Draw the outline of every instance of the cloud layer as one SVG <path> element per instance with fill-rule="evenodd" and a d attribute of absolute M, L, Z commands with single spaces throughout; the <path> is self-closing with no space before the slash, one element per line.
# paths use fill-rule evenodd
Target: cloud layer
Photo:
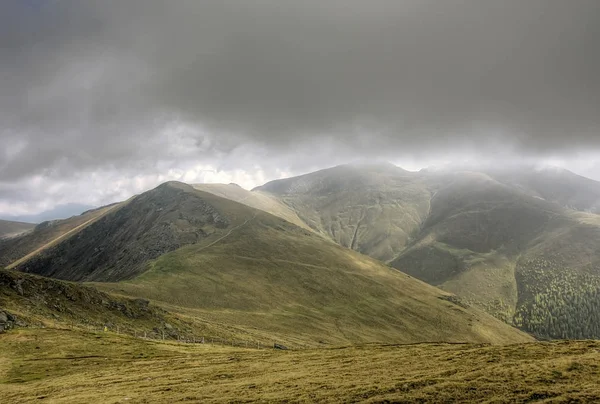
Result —
<path fill-rule="evenodd" d="M 522 158 L 557 157 L 574 160 L 585 151 L 588 161 L 600 147 L 600 51 L 600 3 L 596 0 L 508 0 L 302 1 L 258 0 L 251 1 L 133 0 L 123 1 L 9 0 L 0 17 L 0 149 L 0 199 L 6 206 L 38 196 L 27 185 L 34 179 L 75 185 L 81 176 L 103 173 L 109 177 L 164 176 L 171 170 L 200 171 L 199 166 L 226 173 L 262 171 L 266 179 L 360 157 L 371 158 L 433 160 L 455 156 Z M 30 195 L 13 196 L 7 196 L 15 187 Z"/>

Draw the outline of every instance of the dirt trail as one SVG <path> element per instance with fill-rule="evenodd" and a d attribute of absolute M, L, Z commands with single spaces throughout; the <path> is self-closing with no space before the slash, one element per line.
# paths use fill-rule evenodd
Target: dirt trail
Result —
<path fill-rule="evenodd" d="M 205 246 L 200 248 L 197 252 L 202 251 L 210 247 L 223 240 L 233 233 L 236 230 L 246 225 L 251 221 L 255 219 L 258 214 L 259 213 L 254 213 L 253 217 L 252 217 L 248 219 L 243 223 L 229 230 L 227 233 L 216 240 Z"/>

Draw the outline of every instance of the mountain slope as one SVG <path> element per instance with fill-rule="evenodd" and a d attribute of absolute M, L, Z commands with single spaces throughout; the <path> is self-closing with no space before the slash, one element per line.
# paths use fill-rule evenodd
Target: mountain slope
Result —
<path fill-rule="evenodd" d="M 0 312 L 11 319 L 4 324 L 0 324 L 0 334 L 4 328 L 35 327 L 74 327 L 99 330 L 106 326 L 124 333 L 134 334 L 135 330 L 165 329 L 165 324 L 169 324 L 169 330 L 188 328 L 184 323 L 160 308 L 149 304 L 148 300 L 119 298 L 107 294 L 90 287 L 8 270 L 0 270 Z"/>
<path fill-rule="evenodd" d="M 76 235 L 37 255 L 18 266 L 19 270 L 62 279 L 80 281 L 116 281 L 131 278 L 144 271 L 148 261 L 187 244 L 197 243 L 202 239 L 218 236 L 228 228 L 234 227 L 244 221 L 235 209 L 243 206 L 231 201 L 198 191 L 185 184 L 172 182 L 163 184 L 154 190 L 134 198 L 123 206 L 109 213 L 80 231 Z M 215 206 L 215 200 L 227 207 L 232 206 L 227 216 L 220 212 L 220 207 Z"/>
<path fill-rule="evenodd" d="M 265 213 L 259 212 L 253 219 L 216 244 L 187 246 L 162 256 L 153 263 L 150 270 L 129 281 L 112 284 L 94 284 L 103 289 L 127 295 L 145 297 L 155 301 L 196 310 L 203 315 L 240 325 L 269 329 L 292 340 L 301 335 L 289 336 L 289 330 L 303 330 L 297 334 L 310 335 L 313 339 L 328 343 L 383 341 L 416 342 L 425 340 L 506 342 L 524 338 L 510 328 L 506 328 L 486 315 L 454 303 L 451 297 L 423 283 L 384 266 L 376 261 L 340 247 Z"/>
<path fill-rule="evenodd" d="M 484 170 L 491 176 L 500 182 L 513 187 L 529 195 L 549 201 L 570 209 L 595 213 L 600 213 L 600 182 L 583 177 L 561 168 L 539 168 L 524 166 L 519 168 L 493 169 Z"/>
<path fill-rule="evenodd" d="M 0 220 L 0 239 L 14 237 L 22 234 L 34 228 L 36 224 L 29 223 L 10 221 L 4 220 Z"/>
<path fill-rule="evenodd" d="M 8 239 L 0 240 L 0 267 L 4 266 L 11 268 L 27 260 L 31 257 L 56 244 L 74 234 L 100 218 L 111 210 L 120 208 L 121 204 L 115 204 L 85 212 L 81 215 L 72 217 L 68 219 L 51 221 L 41 223 L 33 228 L 33 230 L 15 237 Z"/>
<path fill-rule="evenodd" d="M 433 200 L 431 213 L 416 241 L 390 264 L 394 267 L 458 295 L 469 302 L 544 338 L 600 338 L 600 288 L 600 227 L 584 223 L 575 214 L 547 201 L 532 197 L 482 174 L 462 173 L 438 192 Z"/>
<path fill-rule="evenodd" d="M 134 336 L 146 336 L 153 339 L 175 340 L 194 337 L 199 340 L 204 336 L 213 338 L 220 341 L 233 339 L 257 342 L 266 347 L 273 341 L 273 334 L 256 329 L 239 327 L 234 324 L 225 324 L 167 310 L 145 299 L 134 299 L 102 292 L 91 286 L 23 273 L 11 270 L 0 270 L 0 333 L 13 329 L 31 328 L 36 329 L 41 328 L 95 331 L 107 331 Z"/>
<path fill-rule="evenodd" d="M 515 324 L 532 331 L 537 335 L 548 338 L 599 338 L 600 334 L 600 227 L 581 220 L 579 214 L 568 219 L 562 218 L 543 235 L 534 240 L 527 251 L 520 256 L 515 269 L 517 284 L 519 288 L 519 300 L 515 317 Z"/>
<path fill-rule="evenodd" d="M 255 189 L 257 191 L 270 193 L 292 208 L 310 228 L 341 245 L 366 254 L 383 261 L 390 260 L 400 253 L 419 229 L 428 214 L 431 194 L 422 178 L 390 164 L 350 165 L 340 166 L 293 178 L 273 181 Z"/>
<path fill-rule="evenodd" d="M 278 199 L 269 194 L 258 191 L 249 191 L 242 188 L 236 184 L 195 184 L 191 185 L 196 189 L 203 191 L 244 204 L 248 206 L 268 212 L 302 228 L 310 229 L 298 216 L 295 211 L 283 203 Z"/>
<path fill-rule="evenodd" d="M 562 211 L 559 207 L 525 195 L 481 173 L 461 172 L 446 178 L 446 185 L 438 190 L 431 202 L 431 211 L 418 236 L 411 245 L 389 264 L 427 282 L 459 294 L 468 301 L 510 321 L 514 312 L 517 301 L 517 286 L 514 270 L 517 258 L 528 248 L 528 243 L 545 232 L 553 218 L 561 215 Z"/>
<path fill-rule="evenodd" d="M 457 295 L 468 303 L 476 306 L 511 324 L 515 324 L 544 338 L 600 338 L 600 317 L 595 316 L 600 305 L 598 286 L 600 273 L 600 221 L 599 216 L 566 209 L 569 205 L 585 210 L 593 210 L 596 182 L 562 171 L 522 170 L 520 178 L 514 171 L 490 169 L 481 171 L 423 170 L 417 173 L 409 173 L 391 166 L 342 166 L 288 179 L 274 181 L 258 188 L 291 206 L 307 224 L 339 243 L 386 262 L 402 271 Z"/>
<path fill-rule="evenodd" d="M 383 265 L 377 261 L 327 241 L 315 234 L 265 212 L 201 191 L 180 183 L 168 183 L 135 198 L 119 209 L 109 213 L 72 236 L 19 266 L 21 270 L 72 280 L 95 280 L 95 286 L 111 293 L 149 299 L 169 309 L 193 317 L 244 328 L 262 330 L 294 344 L 314 345 L 320 343 L 459 341 L 501 343 L 527 341 L 530 337 L 482 312 L 462 305 L 450 296 L 433 287 Z"/>

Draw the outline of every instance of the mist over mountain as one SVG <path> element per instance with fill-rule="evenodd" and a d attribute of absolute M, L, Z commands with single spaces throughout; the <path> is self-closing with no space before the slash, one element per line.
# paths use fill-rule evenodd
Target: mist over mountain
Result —
<path fill-rule="evenodd" d="M 521 165 L 511 167 L 469 166 L 447 167 L 409 172 L 390 164 L 357 164 L 336 167 L 297 177 L 274 181 L 252 191 L 268 193 L 294 210 L 313 231 L 346 247 L 381 260 L 404 272 L 456 294 L 466 301 L 496 316 L 545 338 L 599 338 L 600 320 L 595 314 L 599 304 L 600 258 L 600 231 L 597 212 L 599 200 L 600 183 L 577 175 L 568 170 Z"/>

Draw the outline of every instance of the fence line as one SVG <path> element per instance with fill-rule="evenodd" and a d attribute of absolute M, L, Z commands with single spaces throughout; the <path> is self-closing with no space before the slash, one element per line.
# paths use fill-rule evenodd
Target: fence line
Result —
<path fill-rule="evenodd" d="M 113 326 L 115 327 L 92 325 L 91 324 L 85 325 L 68 322 L 54 322 L 54 327 L 60 329 L 60 325 L 65 325 L 70 329 L 82 329 L 97 333 L 116 333 L 120 335 L 127 335 L 142 339 L 160 341 L 167 341 L 188 344 L 203 344 L 218 345 L 251 349 L 280 349 L 287 350 L 288 347 L 275 341 L 268 343 L 255 340 L 250 340 L 235 338 L 226 338 L 217 336 L 205 335 L 200 336 L 192 334 L 178 333 L 173 331 L 159 330 L 158 333 L 155 329 L 151 331 L 135 329 L 124 329 L 120 326 Z M 38 328 L 33 325 L 26 328 Z"/>
<path fill-rule="evenodd" d="M 167 341 L 190 344 L 205 344 L 218 345 L 251 349 L 276 349 L 285 350 L 290 349 L 285 345 L 283 345 L 274 340 L 268 343 L 262 341 L 241 339 L 237 338 L 226 338 L 217 336 L 205 335 L 198 336 L 193 334 L 179 333 L 174 330 L 159 330 L 155 328 L 151 331 L 127 328 L 125 329 L 118 325 L 114 326 L 75 323 L 71 321 L 52 321 L 50 328 L 61 329 L 84 330 L 96 333 L 115 333 L 121 335 L 128 335 L 136 338 L 159 341 Z M 49 328 L 43 323 L 37 323 L 13 328 L 25 328 L 38 329 Z M 293 346 L 296 348 L 302 348 L 302 346 Z"/>

